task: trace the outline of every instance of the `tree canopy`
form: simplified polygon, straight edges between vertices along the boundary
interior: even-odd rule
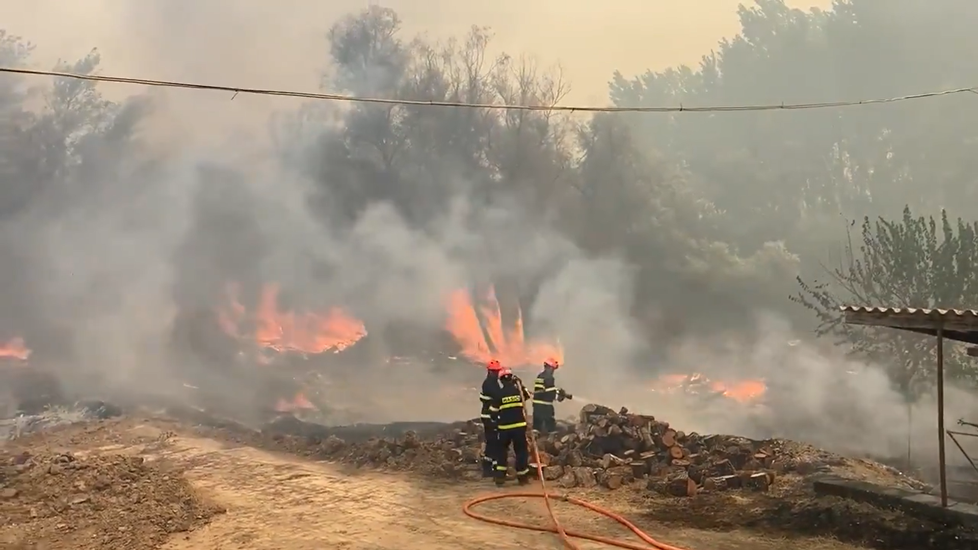
[[[343,123],[321,135],[318,146],[307,152],[300,169],[320,181],[324,192],[318,207],[332,220],[350,219],[375,200],[390,201],[415,227],[427,227],[448,214],[454,199],[462,196],[485,209],[506,203],[565,235],[591,254],[617,254],[638,268],[635,315],[652,319],[652,311],[685,311],[692,326],[717,327],[758,307],[774,307],[783,300],[797,259],[782,246],[773,242],[742,256],[737,247],[725,241],[719,213],[710,196],[690,184],[686,170],[636,139],[634,126],[620,116],[601,114],[587,118],[540,112],[475,109],[436,109],[413,106],[356,105],[341,115]],[[324,80],[331,88],[369,96],[492,104],[557,104],[569,89],[558,70],[546,70],[528,59],[487,53],[491,35],[488,29],[473,27],[465,37],[440,43],[404,36],[396,12],[375,6],[338,21],[329,32],[331,70]],[[725,307],[706,314],[696,314],[696,306],[715,306],[719,300]]]
[[[951,221],[943,210],[939,222],[933,217],[914,216],[908,206],[898,221],[864,218],[858,243],[847,242],[845,260],[827,272],[828,281],[808,283],[799,278],[800,291],[792,299],[814,312],[820,323],[815,332],[820,336],[831,336],[850,347],[853,354],[881,365],[891,365],[891,377],[902,392],[909,396],[927,389],[933,383],[935,344],[933,338],[891,329],[848,326],[843,323],[840,306],[848,304],[883,304],[887,307],[930,308],[978,302],[978,281],[974,270],[978,257],[978,222]],[[974,385],[976,372],[961,349],[953,348],[945,362],[952,377]]]
[[[371,205],[387,202],[417,232],[434,232],[465,203],[465,221],[475,230],[516,231],[494,222],[494,208],[518,212],[530,227],[553,231],[588,255],[618,257],[635,270],[632,314],[652,341],[690,331],[751,330],[744,318],[764,309],[839,339],[866,358],[904,357],[902,369],[914,373],[930,351],[915,337],[841,327],[832,309],[846,300],[872,305],[966,307],[974,303],[975,225],[966,209],[978,193],[973,151],[978,125],[970,94],[935,99],[820,110],[635,116],[368,104],[308,105],[277,121],[274,137],[282,165],[315,183],[308,207],[329,231],[348,231]],[[830,11],[789,9],[782,0],[759,0],[740,9],[740,34],[720,41],[695,67],[680,66],[633,75],[612,74],[608,97],[617,106],[773,104],[878,98],[975,85],[978,65],[962,52],[978,42],[970,24],[978,18],[978,2],[838,0]],[[56,218],[62,228],[73,219],[102,215],[107,194],[139,200],[153,151],[139,140],[138,128],[150,105],[142,98],[120,103],[105,100],[94,83],[57,78],[50,86],[31,88],[22,79],[4,75],[0,87],[0,227],[31,215],[35,229]],[[557,104],[570,88],[558,67],[545,67],[519,54],[490,55],[492,31],[476,26],[455,39],[440,42],[406,34],[396,11],[374,5],[331,24],[325,41],[323,87],[365,96],[487,104]],[[32,45],[0,31],[0,65],[30,64]],[[0,271],[0,289],[30,286],[42,263],[15,264]],[[202,237],[185,252],[196,259],[212,257],[214,248],[246,257],[246,252]],[[0,291],[0,309],[29,310],[29,293]],[[94,51],[83,59],[59,66],[74,73],[96,71],[100,55]],[[6,257],[29,254],[9,230],[0,241]],[[197,175],[223,186],[235,177],[216,168]],[[848,244],[851,219],[863,219],[860,244]],[[508,254],[488,240],[486,255],[505,263]],[[528,277],[531,287],[548,274],[543,261]],[[894,379],[907,392],[917,379],[895,371]],[[227,201],[228,219],[252,231]],[[199,202],[222,203],[224,193],[213,190]],[[790,294],[814,311],[814,317],[785,298]]]

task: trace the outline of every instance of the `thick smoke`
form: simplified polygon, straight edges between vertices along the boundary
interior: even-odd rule
[[[228,363],[226,351],[199,331],[181,340],[173,335],[183,316],[208,315],[221,303],[228,282],[240,283],[252,302],[261,284],[277,281],[287,292],[287,301],[312,309],[342,306],[364,320],[370,335],[364,353],[331,373],[343,396],[369,420],[468,418],[475,413],[476,395],[429,398],[444,383],[477,386],[482,371],[460,360],[449,374],[421,361],[396,366],[386,360],[404,347],[395,333],[407,325],[427,338],[444,327],[446,293],[475,284],[508,283],[523,304],[528,332],[560,338],[568,359],[559,381],[579,398],[654,414],[687,431],[740,433],[756,437],[787,436],[845,451],[902,457],[907,447],[907,406],[880,369],[804,343],[783,320],[765,313],[712,333],[678,330],[689,321],[684,303],[703,303],[703,294],[737,302],[736,292],[658,282],[661,294],[677,293],[671,307],[638,307],[636,269],[621,250],[595,250],[621,209],[611,201],[602,217],[566,221],[509,187],[487,198],[475,169],[436,150],[428,151],[429,162],[413,164],[394,177],[332,159],[353,107],[306,105],[244,96],[232,98],[187,91],[153,91],[128,100],[114,122],[127,131],[126,113],[152,112],[139,119],[140,148],[117,147],[110,130],[86,151],[87,166],[66,182],[38,167],[27,179],[40,190],[26,207],[3,217],[0,243],[3,253],[0,327],[7,333],[24,331],[38,358],[79,395],[200,400],[200,393],[243,415],[277,391],[260,372]],[[348,7],[327,13],[307,32],[274,35],[268,13],[224,8],[223,3],[175,2],[133,3],[124,14],[114,13],[105,36],[127,44],[128,59],[113,66],[146,76],[310,89],[319,81],[326,55],[325,29]],[[692,372],[720,380],[763,378],[769,387],[766,406],[749,408],[726,398],[705,403],[650,391],[655,374]],[[911,444],[920,455],[933,456],[935,405],[926,400],[913,406]],[[478,15],[431,25],[416,12],[443,13],[410,2],[403,14],[417,27],[457,31],[480,20]],[[390,69],[367,65],[346,87],[374,92]],[[968,403],[961,392],[949,389],[948,418],[968,417]],[[271,105],[294,124],[265,132]],[[445,126],[464,130],[471,120],[447,110]],[[594,167],[602,186],[607,172],[630,158]],[[278,42],[293,44],[300,54],[264,50]],[[104,88],[110,97],[129,97],[132,89]],[[582,74],[604,82],[613,67],[601,65],[601,75]],[[660,319],[658,332],[635,318]],[[422,339],[421,348],[437,349],[439,341]],[[193,339],[204,340],[193,353],[184,353]],[[276,66],[275,72],[261,74],[254,66]],[[220,57],[223,74],[205,55]],[[45,190],[56,181],[71,191]],[[576,413],[574,405],[563,405],[561,414]],[[643,244],[654,257],[659,243]],[[193,38],[172,44],[181,32]],[[3,186],[5,194],[24,178]]]

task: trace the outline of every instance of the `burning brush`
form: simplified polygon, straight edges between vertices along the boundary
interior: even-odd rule
[[[753,403],[759,401],[766,392],[767,386],[763,380],[753,380],[723,381],[710,379],[698,373],[690,374],[669,374],[660,376],[653,384],[652,391],[664,393],[680,393],[730,399],[743,403]]]

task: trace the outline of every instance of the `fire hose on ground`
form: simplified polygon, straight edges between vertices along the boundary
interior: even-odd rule
[[[530,442],[538,478],[542,487],[541,492],[517,492],[486,495],[472,499],[463,505],[463,512],[468,516],[477,520],[506,527],[558,534],[566,547],[571,550],[580,550],[580,546],[572,539],[588,540],[627,550],[686,550],[679,547],[669,545],[656,540],[619,514],[584,500],[565,495],[549,494],[543,472],[543,466],[534,432],[530,430]],[[551,500],[567,502],[595,512],[615,521],[628,529],[646,544],[638,544],[587,533],[564,529],[557,518]],[[473,507],[486,502],[514,498],[543,498],[552,526],[543,526],[496,518],[473,511]],[[522,393],[522,384],[519,385]]]

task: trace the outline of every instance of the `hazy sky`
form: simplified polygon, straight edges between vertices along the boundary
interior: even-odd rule
[[[361,0],[6,0],[0,3],[2,28],[36,42],[38,65],[49,66],[59,58],[76,59],[95,46],[103,53],[103,74],[307,90],[314,91],[327,55],[324,34],[337,17],[369,5]],[[568,103],[605,103],[608,78],[616,68],[630,74],[680,63],[694,63],[720,39],[738,31],[737,0],[501,0],[490,2],[461,2],[457,0],[389,0],[381,3],[400,12],[408,31],[424,31],[435,37],[463,33],[473,24],[492,27],[498,48],[515,54],[528,53],[545,65],[560,62],[573,87]],[[200,92],[171,92],[166,96],[182,116],[199,123],[201,117],[259,120],[254,115],[290,105],[290,99],[246,98],[228,102],[226,97],[203,98]],[[831,0],[788,0],[793,7],[829,6]],[[131,89],[103,86],[111,95],[131,93]]]

